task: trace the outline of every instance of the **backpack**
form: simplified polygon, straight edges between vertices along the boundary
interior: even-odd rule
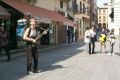
[[[103,46],[106,38],[105,34],[101,34],[99,38],[99,41]]]

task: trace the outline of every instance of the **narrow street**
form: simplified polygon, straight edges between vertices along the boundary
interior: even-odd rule
[[[26,72],[26,55],[18,56],[19,57],[14,57],[11,62],[0,61],[0,80],[120,80],[120,56],[119,52],[118,41],[116,41],[115,50],[115,55],[113,56],[109,56],[108,53],[101,53],[99,52],[100,48],[100,46],[98,42],[96,44],[96,54],[89,55],[84,51],[85,47],[85,46],[82,40],[81,42],[76,43],[76,42],[70,44],[66,44],[62,46],[51,49],[44,51],[39,52],[39,68],[41,71],[41,73],[37,73],[33,75],[27,75]],[[109,51],[109,45],[107,45],[107,51]]]

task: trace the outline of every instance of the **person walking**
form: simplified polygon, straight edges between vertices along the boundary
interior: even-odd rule
[[[91,50],[93,51],[91,51],[93,55],[95,52],[95,48],[96,36],[95,28],[93,27],[91,27],[90,32],[91,36],[91,40],[90,45],[91,43],[90,48],[92,45],[92,49]]]
[[[102,30],[100,35],[100,38],[99,37],[100,45],[101,45],[100,52],[107,52],[107,50],[106,50],[106,38],[107,38],[107,30],[104,28]],[[104,48],[103,48],[104,45]],[[103,50],[104,49],[104,50]]]
[[[70,31],[71,33],[71,39],[73,43],[74,41],[74,29],[72,27]]]
[[[69,45],[71,42],[71,32],[69,27],[67,31],[67,37]]]
[[[9,44],[8,40],[8,36],[7,33],[4,28],[2,25],[0,28],[0,54],[1,52],[1,51],[3,48],[7,56],[7,61],[10,61],[11,59],[11,57],[9,51],[9,47],[8,42]]]
[[[26,42],[27,54],[27,74],[32,74],[41,72],[38,70],[38,58],[37,45],[35,45],[33,46],[34,43],[36,43],[35,37],[37,36],[36,26],[36,22],[34,18],[31,18],[30,21],[30,25],[25,31],[24,36],[23,34],[23,38],[27,43]],[[32,68],[32,58],[34,62],[34,69],[32,72],[31,66]]]
[[[89,56],[91,53],[91,43],[90,45],[91,39],[91,35],[89,30],[91,29],[88,27],[86,27],[85,35],[84,40],[84,41],[86,44],[86,50],[88,54],[89,52]]]
[[[110,51],[109,55],[114,55],[113,51],[114,51],[115,38],[114,29],[111,29],[110,35],[109,35],[110,47]]]
[[[74,36],[75,34],[75,40],[77,43],[78,37],[78,30],[76,28],[75,32]]]

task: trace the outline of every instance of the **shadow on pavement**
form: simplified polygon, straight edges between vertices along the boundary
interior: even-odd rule
[[[63,65],[59,64],[59,62],[64,61],[82,52],[84,50],[77,49],[79,48],[83,46],[84,46],[84,42],[82,40],[82,42],[67,44],[64,46],[58,47],[51,49],[40,52],[39,53],[39,69],[43,71],[42,72],[53,70],[57,69],[66,68]],[[25,80],[30,78],[32,76],[26,75],[26,54],[24,55],[13,58],[11,62],[7,63],[3,61],[2,60],[2,64],[0,60],[0,80],[21,80],[25,79]],[[40,74],[42,74],[41,72]]]
[[[41,53],[39,57],[39,69],[43,70],[42,71],[42,72],[52,70],[59,68],[66,68],[61,65],[56,64],[58,65],[55,64],[58,62],[60,62],[72,57],[82,52],[83,51],[85,50],[79,50],[78,48],[82,47],[84,44],[82,45],[83,44],[78,44],[77,43],[74,45],[72,44],[68,45],[64,46],[66,47],[56,48],[53,50],[49,50]]]
[[[120,53],[115,53],[115,55],[120,56]]]

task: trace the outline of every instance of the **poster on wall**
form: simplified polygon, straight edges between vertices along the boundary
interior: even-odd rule
[[[18,25],[17,23],[16,33],[18,45],[18,47],[24,46],[25,44],[23,40],[23,36],[24,30],[26,25],[27,19],[21,19],[17,21]]]

